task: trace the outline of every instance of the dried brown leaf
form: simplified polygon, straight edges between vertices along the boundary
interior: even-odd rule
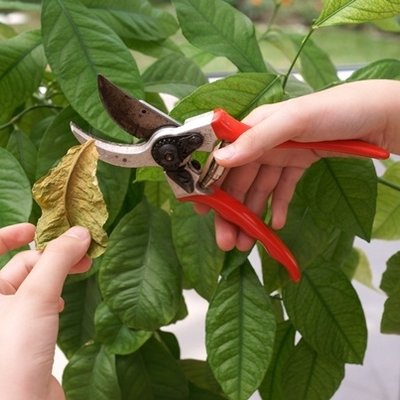
[[[38,221],[35,241],[38,249],[43,249],[48,242],[59,236],[72,226],[78,225],[86,227],[91,232],[92,241],[87,254],[93,258],[100,256],[105,250],[107,239],[107,234],[102,228],[108,217],[108,214],[104,200],[97,181],[96,174],[98,154],[93,140],[81,145],[72,147],[56,166],[45,176],[38,180],[34,185],[32,190],[34,198],[42,210],[42,215]]]

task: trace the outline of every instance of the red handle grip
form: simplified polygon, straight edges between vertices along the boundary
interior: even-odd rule
[[[277,148],[284,148],[307,149],[327,151],[379,159],[387,159],[391,154],[386,150],[378,146],[358,140],[334,140],[332,141],[308,142],[303,142],[287,141],[277,146]],[[237,120],[220,108],[214,111],[214,117],[211,125],[217,137],[222,140],[229,142],[233,142],[242,134],[250,128],[249,126]]]
[[[243,204],[214,185],[211,193],[206,195],[192,195],[178,199],[184,201],[190,201],[203,204],[213,209],[224,218],[237,226],[253,238],[261,242],[271,257],[283,265],[287,270],[292,280],[298,282],[300,278],[300,269],[295,258],[291,252],[279,237],[271,230],[266,226],[260,218]]]

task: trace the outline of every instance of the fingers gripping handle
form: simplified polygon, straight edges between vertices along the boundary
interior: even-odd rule
[[[386,150],[378,146],[359,140],[334,140],[332,141],[308,142],[303,142],[287,141],[277,146],[277,148],[296,149],[308,149],[325,151],[379,159],[387,159],[391,154]],[[214,111],[214,117],[211,124],[215,133],[218,138],[227,142],[234,142],[242,134],[251,127],[237,120],[220,108]]]
[[[217,187],[212,187],[212,194],[204,195],[196,195],[180,198],[181,201],[189,201],[204,204],[213,209],[224,218],[237,226],[253,238],[261,242],[271,257],[283,265],[287,270],[292,280],[298,282],[300,278],[300,269],[294,257],[290,251],[278,236],[264,224],[261,219],[243,204]]]

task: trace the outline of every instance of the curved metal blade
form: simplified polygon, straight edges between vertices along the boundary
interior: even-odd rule
[[[138,138],[147,139],[153,135],[156,131],[162,127],[169,126],[178,126],[181,124],[149,104],[143,101],[134,98],[124,92],[112,83],[102,75],[98,75],[98,87],[101,99],[105,108],[114,121],[128,133]]]
[[[145,142],[141,144],[133,145],[127,145],[110,142],[95,137],[85,132],[72,122],[71,121],[70,126],[71,131],[80,143],[84,143],[90,140],[94,141],[101,160],[112,165],[130,168],[134,168],[146,166],[154,166],[158,165],[151,156],[151,150],[152,142]]]

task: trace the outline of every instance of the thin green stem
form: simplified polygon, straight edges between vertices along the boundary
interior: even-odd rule
[[[44,108],[63,109],[61,108],[63,107],[46,104],[41,104],[43,105],[35,105],[28,108],[24,110],[15,116],[9,121],[2,125],[0,125],[0,130],[6,129],[8,127],[13,125],[14,124],[21,118],[26,114],[36,109],[40,108]]]
[[[378,178],[378,183],[379,183],[388,187],[392,189],[400,192],[400,185],[394,183],[386,180],[382,178]]]
[[[266,36],[271,29],[275,21],[280,9],[282,4],[281,3],[280,1],[277,1],[275,4],[272,14],[267,24],[267,28],[265,32],[262,37],[262,38],[266,37]]]
[[[307,35],[304,37],[302,41],[299,49],[288,70],[284,78],[283,85],[283,89],[285,89],[289,78],[298,59],[304,47],[310,38],[313,33],[315,29],[313,28],[311,28]]]

